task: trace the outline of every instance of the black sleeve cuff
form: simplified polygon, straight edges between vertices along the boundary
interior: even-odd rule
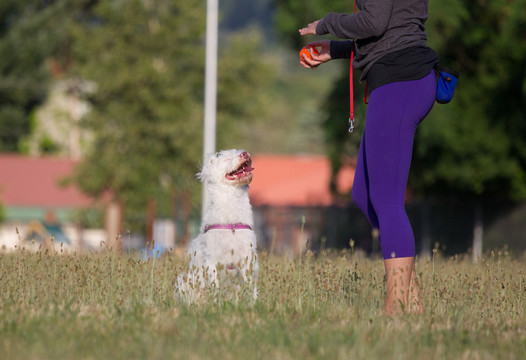
[[[330,45],[330,55],[332,59],[350,59],[353,47],[353,41],[349,40],[341,41],[331,40]]]

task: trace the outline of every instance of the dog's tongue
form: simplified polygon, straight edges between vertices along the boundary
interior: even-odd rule
[[[243,168],[239,171],[233,174],[236,175],[241,175],[245,173],[249,173],[253,170],[255,169],[252,167],[245,167]]]
[[[241,168],[239,171],[235,172],[225,175],[226,177],[227,178],[232,180],[237,179],[238,179],[249,174],[250,174],[250,172],[254,170],[254,168],[249,166],[248,166]]]

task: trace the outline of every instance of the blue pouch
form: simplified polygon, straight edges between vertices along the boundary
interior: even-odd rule
[[[437,77],[437,82],[436,101],[441,104],[445,104],[450,102],[453,98],[459,75],[459,73],[455,71],[441,66],[437,64],[434,69]]]

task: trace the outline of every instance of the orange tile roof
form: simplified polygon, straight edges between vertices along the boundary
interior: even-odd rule
[[[321,156],[267,155],[262,154],[253,156],[254,178],[249,189],[252,205],[297,206],[320,206],[333,204],[335,200],[329,189],[330,173],[330,164],[328,158]],[[73,186],[63,187],[59,185],[60,180],[72,173],[75,164],[73,160],[65,158],[47,157],[32,157],[10,154],[0,154],[0,203],[7,206],[32,207],[61,207],[70,208],[90,206],[93,202],[91,198],[85,195]],[[339,193],[348,193],[352,187],[354,175],[354,166],[348,164],[342,168],[337,179],[337,188]]]
[[[330,163],[327,157],[319,156],[299,156],[277,155],[265,155],[261,154],[253,156],[254,177],[249,190],[252,205],[299,206],[316,206],[333,204],[335,200],[329,190],[330,178]],[[348,193],[352,187],[354,175],[354,166],[348,164],[341,169],[337,179],[337,188],[339,193]]]
[[[0,203],[7,206],[22,207],[53,207],[66,208],[85,207],[92,204],[92,199],[73,186],[62,187],[58,184],[62,179],[72,173],[75,163],[72,159],[49,157],[30,157],[13,154],[0,154]]]

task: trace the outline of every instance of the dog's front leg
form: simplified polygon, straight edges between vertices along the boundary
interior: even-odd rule
[[[243,282],[243,287],[248,290],[249,289],[253,289],[253,300],[256,301],[258,296],[257,284],[258,270],[257,260],[253,259],[250,263],[243,265],[240,270],[241,275]]]
[[[204,275],[206,279],[207,289],[208,291],[212,291],[214,293],[219,287],[219,281],[218,270],[216,265],[209,265],[205,270],[206,273]]]

